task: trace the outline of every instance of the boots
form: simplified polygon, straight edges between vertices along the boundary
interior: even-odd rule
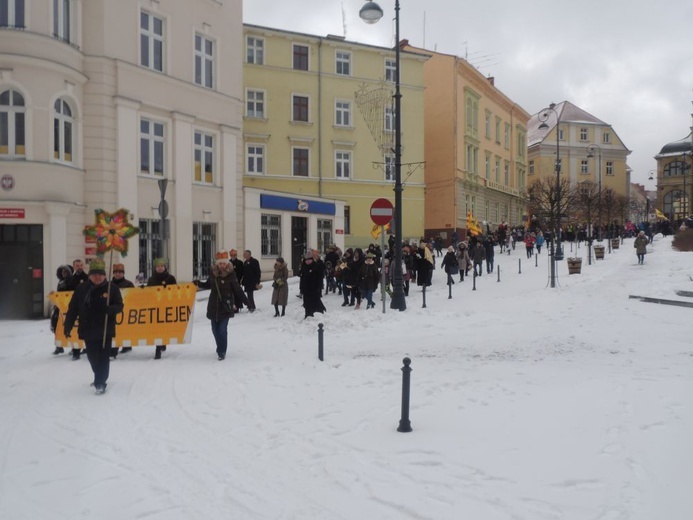
[[[54,355],[58,355],[59,354],[64,353],[64,348],[60,347],[56,347],[52,354]]]
[[[275,312],[274,317],[279,317],[280,315],[279,310],[279,306],[277,305],[273,306],[275,307]]]
[[[285,316],[285,306],[282,306],[281,316],[283,316],[281,317]]]

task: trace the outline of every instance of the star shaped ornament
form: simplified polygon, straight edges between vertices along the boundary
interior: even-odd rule
[[[107,252],[114,250],[118,252],[123,256],[127,255],[129,238],[139,233],[139,229],[131,225],[128,219],[129,211],[122,208],[113,213],[109,213],[101,209],[95,209],[95,224],[92,226],[85,226],[82,234],[95,238],[97,255],[102,256]]]

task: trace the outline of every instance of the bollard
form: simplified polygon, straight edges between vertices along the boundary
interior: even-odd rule
[[[497,282],[498,282],[502,281],[500,279],[500,273],[501,269],[500,264],[497,268]]]
[[[477,273],[475,268],[474,267],[473,282],[473,291],[476,291],[476,283]]]
[[[410,358],[406,357],[403,359],[402,376],[402,394],[401,417],[397,431],[400,432],[412,432],[411,423],[409,417],[410,393],[410,374],[412,370],[410,367],[411,362]]]
[[[538,267],[538,255],[539,254],[535,255],[535,267]]]
[[[452,287],[453,279],[451,275],[449,273],[448,276],[448,284],[449,292],[448,299],[452,299]]]
[[[318,328],[318,356],[320,361],[324,361],[324,331],[323,327],[324,327],[323,323],[319,323]]]
[[[426,285],[424,282],[422,294],[423,302],[422,308],[426,308]]]
[[[518,274],[521,274],[521,259],[518,259]]]

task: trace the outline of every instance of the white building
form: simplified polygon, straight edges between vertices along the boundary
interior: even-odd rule
[[[94,209],[113,211],[124,207],[132,213],[132,222],[142,228],[139,237],[131,239],[129,255],[124,258],[126,277],[134,279],[138,272],[150,275],[152,258],[163,255],[170,257],[170,271],[183,281],[204,275],[217,247],[239,247],[243,242],[242,148],[242,84],[243,38],[241,0],[64,0],[42,1],[8,0],[0,3],[0,295],[0,318],[42,316],[49,310],[46,295],[56,287],[56,268],[75,259],[93,256],[92,244],[84,242],[83,227],[94,223]],[[161,197],[158,180],[169,180],[165,197],[169,208],[170,240],[162,251],[158,209]]]

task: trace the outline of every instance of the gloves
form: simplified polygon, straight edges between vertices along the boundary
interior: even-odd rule
[[[71,333],[71,329],[67,328],[64,329],[64,334],[66,338],[70,338]]]

